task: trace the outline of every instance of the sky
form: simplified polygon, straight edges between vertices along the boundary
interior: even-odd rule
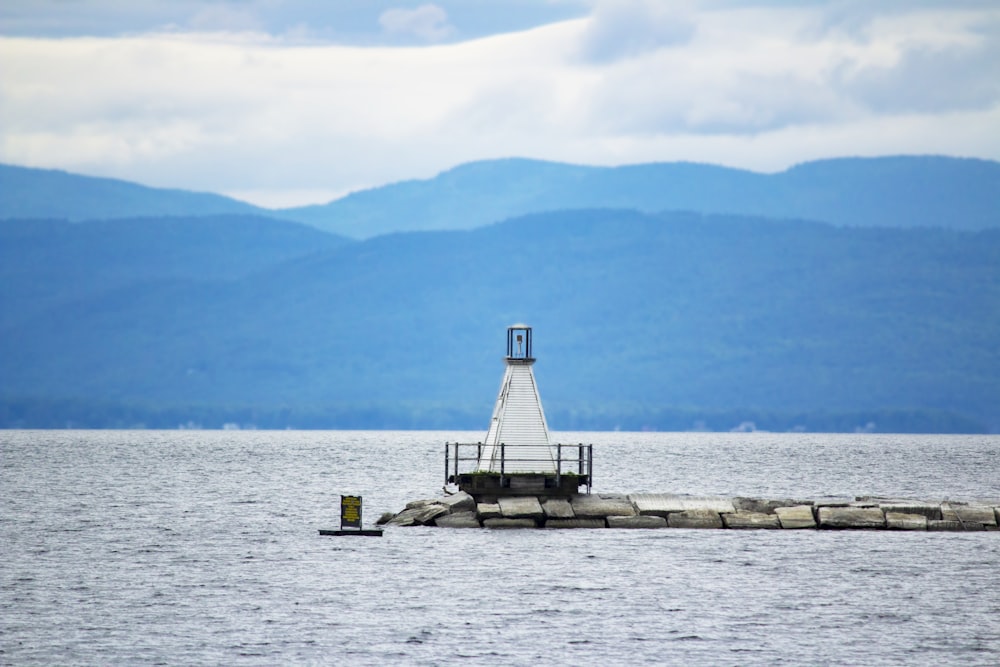
[[[1000,160],[1000,3],[992,1],[849,0],[825,2],[798,0],[438,0],[429,2],[268,0],[5,0],[0,7],[0,162],[125,179],[151,186],[215,192],[272,208],[327,202],[357,190],[409,179],[428,178],[465,162],[511,156],[594,166],[689,160],[773,173],[808,160],[848,156],[935,154]]]

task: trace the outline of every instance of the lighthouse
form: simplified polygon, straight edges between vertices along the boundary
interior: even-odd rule
[[[501,453],[504,459],[504,471],[514,473],[555,473],[557,469],[544,412],[532,368],[535,360],[532,354],[532,327],[522,324],[514,324],[507,329],[507,353],[505,359],[506,368],[499,390],[488,432],[478,461],[477,472],[500,472]],[[506,456],[506,447],[511,447],[513,456]]]
[[[524,324],[516,324],[507,328],[505,368],[485,440],[477,443],[445,443],[445,487],[453,483],[480,501],[493,502],[497,497],[523,495],[550,496],[566,496],[576,493],[582,485],[589,494],[592,477],[592,445],[552,443],[533,371],[532,328]]]

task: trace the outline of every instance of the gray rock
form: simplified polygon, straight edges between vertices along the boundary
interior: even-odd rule
[[[885,512],[886,524],[886,528],[892,530],[927,530],[928,518],[922,514],[918,514],[895,512]]]
[[[433,525],[433,522],[437,517],[448,513],[448,508],[442,505],[436,504],[429,504],[407,509],[405,509],[388,522],[388,525],[406,526],[419,525]]]
[[[520,528],[536,528],[537,524],[533,519],[525,518],[491,518],[483,521],[484,528],[497,529]]]
[[[759,512],[739,511],[734,514],[722,514],[721,517],[726,528],[737,529],[781,529],[779,517],[775,514],[770,514]]]
[[[454,528],[480,528],[481,526],[475,512],[469,511],[455,512],[449,514],[443,515],[435,519],[435,525],[439,527]]]
[[[609,516],[606,520],[609,528],[639,529],[667,528],[667,519],[657,516]]]
[[[634,507],[625,495],[615,494],[579,494],[571,497],[571,503],[574,514],[578,518],[598,518],[603,519],[609,516],[629,516],[637,514]]]
[[[736,509],[731,499],[717,496],[684,496],[673,494],[632,494],[627,497],[641,515],[668,517],[671,513],[696,510],[709,510],[718,513],[735,513]]]
[[[387,525],[400,526],[411,526],[416,525],[414,518],[417,512],[417,509],[406,509],[393,516],[387,523]]]
[[[459,492],[439,500],[439,503],[449,508],[449,512],[453,513],[464,512],[471,512],[476,510],[476,501],[472,496],[465,492]]]
[[[988,506],[980,505],[949,503],[944,503],[941,507],[942,514],[941,518],[945,520],[956,520],[965,523],[977,523],[985,525],[997,525],[994,509]]]
[[[667,518],[668,526],[672,528],[723,528],[723,523],[719,513],[710,509],[696,509],[679,512],[670,513]]]
[[[542,509],[547,519],[566,519],[575,518],[571,503],[567,500],[563,498],[550,498],[542,502]]]
[[[479,519],[481,520],[497,518],[502,518],[503,515],[499,504],[493,503],[479,503],[476,507],[476,511]]]
[[[837,497],[830,496],[813,499],[812,504],[817,507],[848,507],[856,500],[852,497]]]
[[[949,520],[927,520],[927,530],[937,532],[961,532],[965,530],[965,528],[961,522]]]
[[[375,525],[382,525],[386,524],[390,521],[396,516],[395,513],[387,511],[383,513],[377,521]]]
[[[793,507],[809,503],[800,500],[786,499],[765,499],[757,498],[737,497],[732,499],[732,503],[738,514],[741,511],[768,514],[774,514],[777,507]]]
[[[992,525],[988,526],[984,524],[976,522],[964,522],[963,525],[965,531],[984,531],[988,528],[995,528]]]
[[[915,501],[890,501],[879,503],[879,507],[887,514],[889,513],[916,514],[921,515],[928,519],[942,519],[940,503],[934,503]]]
[[[880,529],[885,528],[885,517],[883,511],[877,507],[820,507],[818,511],[819,527],[831,529]]]
[[[498,498],[498,502],[504,519],[523,519],[540,520],[544,518],[544,513],[540,504],[537,498],[533,496],[514,496]]]
[[[405,507],[406,510],[415,509],[419,509],[425,507],[429,505],[437,504],[439,502],[438,499],[421,499],[419,500],[410,501]]]
[[[684,511],[684,504],[681,496],[674,494],[630,494],[628,497],[629,501],[634,505],[640,515],[651,516],[657,516],[666,518],[670,513]]]
[[[815,528],[816,524],[813,513],[813,507],[810,505],[801,505],[790,507],[779,507],[774,510],[779,519],[782,529],[804,529]]]
[[[606,524],[604,519],[598,519],[594,518],[590,519],[575,518],[571,519],[547,519],[543,527],[557,529],[586,528],[605,528]]]

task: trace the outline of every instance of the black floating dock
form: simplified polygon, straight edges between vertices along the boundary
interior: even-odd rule
[[[382,536],[384,530],[375,528],[377,529],[348,529],[328,530],[320,529],[318,533],[322,536]]]

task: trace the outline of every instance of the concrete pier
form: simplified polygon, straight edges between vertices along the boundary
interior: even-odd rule
[[[563,498],[529,496],[499,497],[495,502],[478,502],[469,494],[461,492],[448,496],[411,502],[399,514],[385,513],[378,523],[393,526],[432,526],[462,528],[538,528],[561,529],[577,528],[640,529],[780,529],[950,531],[1000,531],[1000,498],[987,501],[963,502],[950,500],[936,501],[873,497],[796,499],[768,499],[739,497],[693,496],[678,494],[578,494]]]

